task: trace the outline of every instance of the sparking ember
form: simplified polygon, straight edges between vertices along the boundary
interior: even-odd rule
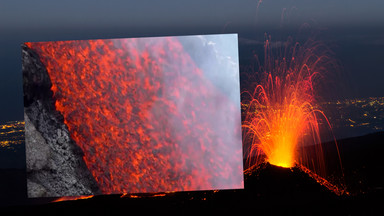
[[[204,55],[197,47],[213,49],[211,41],[218,37],[236,44],[237,35],[219,36],[213,35],[209,37],[199,36],[71,41],[25,43],[29,48],[35,51],[46,68],[52,83],[51,89],[56,109],[64,116],[64,123],[68,128],[71,137],[84,153],[83,158],[103,194],[120,193],[147,193],[171,191],[243,188],[240,99],[240,91],[238,85],[225,86],[227,92],[234,93],[236,100],[229,96],[218,81],[209,77],[217,71],[203,70],[197,65],[210,58],[199,59],[191,57],[195,51],[195,56]],[[231,78],[238,75],[238,66],[229,68]],[[183,42],[188,44],[189,51],[183,46]],[[223,59],[220,64],[228,64]]]
[[[296,164],[304,165],[322,176],[325,172],[323,150],[321,145],[320,124],[323,123],[330,130],[331,126],[327,118],[317,103],[319,83],[327,73],[332,60],[327,54],[328,50],[326,46],[319,42],[310,40],[303,45],[287,40],[281,49],[281,54],[274,53],[271,47],[271,36],[265,40],[264,51],[265,49],[264,64],[258,69],[259,81],[253,92],[245,91],[242,95],[250,101],[246,113],[245,121],[243,122],[245,147],[244,152],[247,159],[246,168],[267,161],[272,164],[283,167],[292,167]],[[316,145],[316,152],[305,152],[304,147],[309,145]]]

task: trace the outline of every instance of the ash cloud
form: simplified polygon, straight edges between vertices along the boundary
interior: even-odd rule
[[[168,123],[163,126],[169,128],[173,137],[185,136],[178,144],[183,152],[196,151],[200,152],[198,158],[193,158],[198,161],[187,160],[184,168],[185,172],[196,169],[197,164],[204,164],[204,168],[218,174],[226,169],[225,165],[232,165],[231,177],[225,178],[216,176],[210,179],[213,188],[199,188],[203,189],[225,189],[242,188],[243,177],[241,128],[240,97],[238,42],[236,34],[219,35],[180,36],[175,38],[181,43],[183,48],[193,61],[195,65],[183,65],[177,77],[162,76],[163,96],[168,97],[174,93],[174,81],[183,77],[188,79],[188,83],[179,90],[179,97],[176,101],[177,113],[182,114],[181,118],[170,113],[165,113],[158,109],[157,101],[149,112],[154,119],[166,116]],[[166,38],[145,38],[137,43],[132,47],[141,52],[165,39]],[[206,136],[213,142],[203,141],[211,151],[210,154],[199,149],[199,138],[206,135],[193,133],[199,132],[204,133],[195,127],[201,124],[206,131],[212,131]],[[197,106],[207,104],[206,108],[198,111],[191,109],[191,101]],[[198,89],[191,89],[205,84],[204,88],[209,90],[205,95]],[[159,52],[151,50],[150,55],[155,59],[159,59]],[[196,66],[201,70],[202,76],[200,77],[193,73]],[[186,128],[181,119],[187,120],[193,123]],[[173,52],[165,52],[166,59],[172,59]],[[197,175],[203,176],[205,171],[200,171]],[[163,71],[171,70],[163,65]],[[194,116],[190,115],[191,110],[195,112]],[[188,131],[189,126],[192,132]],[[193,92],[198,92],[196,96]]]
[[[233,103],[238,104],[240,103],[239,69],[238,46],[237,34],[223,34],[221,35],[200,35],[196,37],[178,37],[178,40],[183,44],[183,48],[188,52],[196,64],[203,72],[205,77],[213,84],[220,89],[223,93],[227,95]]]
[[[213,160],[226,159],[226,164],[235,165],[242,160],[242,152],[240,108],[240,95],[239,76],[238,53],[238,43],[236,34],[228,34],[226,35],[202,35],[195,37],[178,37],[185,51],[190,55],[197,67],[201,69],[204,81],[198,80],[192,78],[190,82],[195,82],[193,86],[201,85],[205,82],[213,85],[209,97],[202,96],[195,98],[194,103],[199,104],[209,103],[212,114],[207,110],[201,112],[201,121],[210,123],[207,129],[214,131],[209,137],[216,142],[220,142],[221,144],[211,144],[215,154]],[[228,179],[220,178],[213,178],[212,183],[218,188],[228,187],[228,185],[235,185],[242,181],[242,174],[238,173],[234,173],[233,177]],[[212,170],[218,172],[226,167],[217,166],[218,160],[215,164],[210,161],[213,158],[207,158],[202,155],[201,158],[204,164]],[[182,90],[183,93],[181,98],[178,102],[178,108],[182,113],[188,105],[183,102],[190,96],[190,91]],[[184,139],[180,146],[187,146],[197,141],[193,139]],[[177,122],[174,122],[174,130],[175,134],[184,133],[180,129]],[[228,107],[234,107],[233,111]]]

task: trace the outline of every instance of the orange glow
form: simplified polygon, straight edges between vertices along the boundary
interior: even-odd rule
[[[120,198],[144,198],[153,197],[151,198],[156,197],[163,197],[171,195],[169,194],[173,194],[176,192],[166,192],[162,193],[154,193],[138,194],[131,194],[125,193],[120,196]]]
[[[71,196],[61,197],[53,201],[54,202],[68,201],[73,200],[88,199],[92,198],[93,197],[95,196],[93,195],[87,195],[83,196]]]
[[[304,166],[300,165],[297,165],[299,169],[307,174],[314,179],[320,184],[324,186],[328,189],[333,192],[337,195],[349,195],[349,192],[345,190],[345,187],[338,187],[335,185],[329,182],[329,181],[313,172]]]
[[[65,124],[69,130],[71,137],[84,153],[84,161],[97,182],[103,194],[120,193],[148,193],[168,191],[215,189],[224,187],[235,188],[243,187],[241,181],[232,181],[234,176],[242,177],[242,150],[240,145],[237,151],[229,151],[226,147],[234,145],[231,141],[217,134],[231,134],[235,133],[226,124],[218,125],[216,120],[224,117],[216,111],[218,106],[225,110],[221,113],[238,113],[238,116],[232,115],[226,118],[228,123],[236,122],[240,123],[240,112],[232,102],[207,79],[177,39],[172,37],[165,37],[147,40],[135,39],[42,42],[25,44],[39,54],[40,59],[46,68],[52,83],[56,109],[63,115]],[[240,126],[235,130],[237,137],[241,136]]]
[[[325,48],[321,43],[313,42],[301,46],[297,43],[291,46],[288,40],[283,47],[285,51],[283,56],[274,56],[270,44],[270,38],[265,41],[265,61],[259,72],[260,76],[260,82],[255,88],[254,92],[243,92],[243,96],[249,99],[249,104],[246,111],[247,112],[243,126],[244,131],[243,142],[246,143],[244,147],[244,153],[247,160],[246,168],[267,161],[272,164],[283,167],[292,167],[296,164],[305,165],[317,173],[324,175],[325,171],[323,152],[321,145],[316,145],[316,152],[310,156],[308,152],[303,151],[303,147],[307,145],[321,143],[320,132],[320,121],[324,122],[327,127],[331,128],[327,118],[317,105],[316,85],[318,80],[323,76],[326,69],[326,65],[331,61],[324,52]],[[320,55],[318,50],[324,51]]]
[[[305,84],[308,80],[300,80],[294,85],[290,79],[284,86],[279,78],[273,78],[271,74],[269,77],[270,82],[268,88],[276,89],[277,94],[269,89],[265,90],[260,84],[257,89],[258,98],[254,98],[252,102],[252,108],[256,105],[257,109],[247,116],[251,119],[246,120],[243,126],[248,129],[254,136],[253,138],[254,142],[251,148],[251,155],[261,150],[266,156],[268,162],[275,165],[283,167],[293,167],[296,161],[297,155],[297,146],[306,133],[311,129],[315,129],[313,136],[318,136],[318,130],[317,119],[315,113],[317,110],[313,108],[309,99],[304,97],[308,90]]]

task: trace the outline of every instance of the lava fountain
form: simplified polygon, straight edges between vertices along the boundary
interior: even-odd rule
[[[303,147],[308,145],[321,143],[320,130],[321,123],[331,129],[329,121],[318,105],[318,95],[316,90],[331,64],[332,60],[328,55],[330,51],[323,43],[311,40],[302,45],[290,39],[283,45],[278,54],[273,52],[271,46],[271,36],[265,40],[264,49],[264,65],[259,67],[258,77],[259,81],[253,92],[243,91],[241,96],[249,101],[242,127],[244,130],[243,143],[249,143],[244,145],[244,153],[247,160],[245,166],[249,168],[253,165],[267,161],[272,164],[283,167],[292,167],[296,164],[301,164],[320,174],[325,172],[323,151],[321,145],[315,145],[316,154],[305,152]]]

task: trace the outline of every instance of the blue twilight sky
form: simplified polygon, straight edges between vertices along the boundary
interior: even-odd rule
[[[247,64],[248,54],[247,50],[258,50],[262,43],[264,33],[271,34],[273,38],[279,38],[283,40],[286,35],[295,35],[300,27],[307,23],[322,32],[321,39],[330,44],[346,72],[349,87],[344,97],[384,96],[384,73],[382,65],[384,58],[384,1],[378,0],[263,0],[258,7],[259,0],[216,0],[212,1],[202,0],[185,1],[173,0],[152,1],[146,0],[125,1],[75,0],[60,1],[44,0],[25,1],[9,0],[1,0],[0,5],[0,122],[22,119],[23,107],[20,44],[27,41],[41,41],[153,36],[228,33],[239,33],[239,55],[240,65]]]

